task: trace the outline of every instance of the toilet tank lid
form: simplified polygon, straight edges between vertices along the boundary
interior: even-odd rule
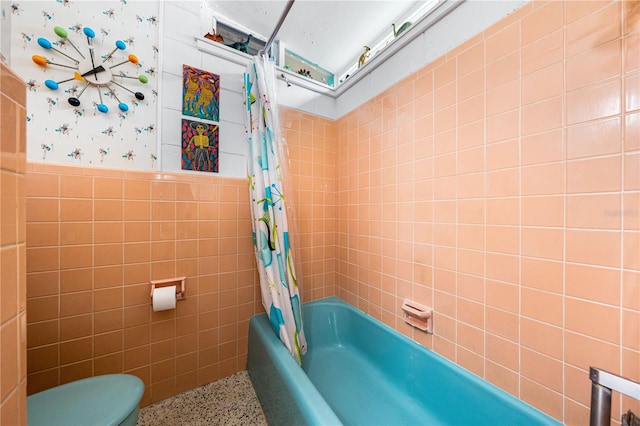
[[[118,425],[133,411],[137,408],[144,392],[144,383],[138,377],[127,374],[109,374],[78,380],[31,395],[27,399],[27,421],[29,426],[80,425]]]

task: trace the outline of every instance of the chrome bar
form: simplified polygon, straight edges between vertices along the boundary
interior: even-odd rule
[[[268,51],[276,37],[278,32],[289,12],[295,0],[288,0],[288,2],[284,9],[276,26],[271,36],[265,45],[263,49],[258,52],[258,56],[263,56]]]
[[[612,389],[636,399],[640,400],[640,383],[622,377],[609,372],[592,367],[590,367],[589,376],[592,382],[592,387],[590,413],[590,426],[610,426]]]

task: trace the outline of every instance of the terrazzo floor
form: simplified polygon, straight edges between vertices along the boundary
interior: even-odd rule
[[[257,425],[266,426],[267,424],[258,400],[246,371],[242,371],[235,374],[160,402],[144,407],[140,410],[137,426],[202,426],[207,425],[252,426]]]

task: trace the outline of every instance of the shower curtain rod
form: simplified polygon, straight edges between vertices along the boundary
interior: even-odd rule
[[[271,36],[265,45],[263,49],[258,52],[258,56],[264,56],[268,51],[276,36],[280,28],[287,16],[295,0],[288,0],[288,2],[284,9],[276,26]]]

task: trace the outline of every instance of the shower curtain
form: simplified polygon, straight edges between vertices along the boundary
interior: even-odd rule
[[[301,303],[291,247],[282,176],[286,165],[275,94],[276,90],[275,65],[263,57],[255,56],[244,75],[244,86],[246,110],[245,124],[249,148],[248,173],[255,255],[259,271],[262,302],[274,331],[300,365],[306,348],[301,313]]]

